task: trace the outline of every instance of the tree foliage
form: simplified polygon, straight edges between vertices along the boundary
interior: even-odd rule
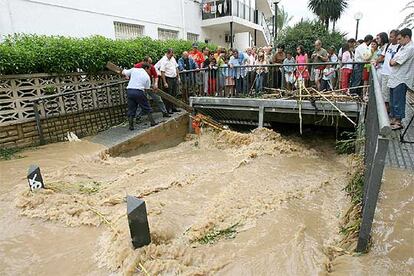
[[[402,28],[409,28],[413,29],[414,27],[414,1],[408,1],[406,5],[402,11],[403,11],[407,14],[406,15],[403,21],[399,27]]]
[[[289,27],[280,35],[278,43],[284,44],[287,50],[296,53],[296,47],[300,45],[304,46],[305,50],[308,54],[314,51],[314,42],[318,39],[322,41],[324,49],[330,46],[334,46],[338,50],[342,45],[345,41],[345,35],[339,32],[329,32],[321,22],[315,21],[311,21],[307,20],[298,23],[292,27]]]
[[[283,6],[278,6],[277,20],[276,20],[278,31],[285,29],[293,18],[293,16],[290,16]],[[273,22],[273,17],[269,17],[271,18],[266,18],[266,22],[270,29],[271,29],[274,23]]]
[[[308,8],[324,23],[327,30],[329,29],[329,25],[330,21],[336,22],[340,18],[342,14],[349,5],[348,0],[309,0],[308,4]]]
[[[179,55],[184,51],[191,49],[192,41],[172,40],[165,41],[153,40],[147,37],[128,40],[113,40],[100,36],[96,36],[85,38],[74,38],[59,36],[52,36],[17,34],[5,38],[4,42],[0,44],[0,74],[19,74],[42,73],[61,73],[76,72],[80,70],[84,72],[97,72],[105,69],[106,61],[111,61],[123,67],[130,67],[138,61],[142,60],[144,56],[148,55],[155,61],[161,58],[168,48],[174,49],[175,53]],[[204,47],[206,43],[200,43],[199,46]]]

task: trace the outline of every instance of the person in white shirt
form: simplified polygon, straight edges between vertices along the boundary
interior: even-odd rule
[[[339,61],[337,54],[336,56],[336,51],[334,46],[331,46],[328,48],[328,52],[329,62],[334,63],[338,63]],[[337,65],[333,65],[332,67],[335,71],[332,77],[331,84],[333,88],[332,89],[336,87],[337,85],[337,73],[336,71],[340,68],[339,64]]]
[[[390,88],[390,96],[391,122],[391,126],[393,130],[401,129],[403,128],[402,121],[405,117],[406,95],[408,89],[414,90],[414,43],[412,40],[412,31],[408,27],[399,32],[398,37],[398,41],[401,46],[400,50],[395,55],[390,61],[389,63],[391,67],[391,72],[388,83],[388,87]]]
[[[382,94],[387,110],[389,111],[390,94],[390,90],[388,86],[389,76],[390,78],[391,70],[390,61],[399,50],[401,46],[398,43],[397,37],[399,33],[399,30],[391,30],[389,37],[389,43],[384,48],[381,54],[377,59],[375,63],[377,66],[381,64],[380,76],[381,82],[380,82]]]
[[[364,38],[364,42],[359,45],[356,49],[355,52],[354,61],[357,62],[368,62],[370,59],[372,54],[371,53],[370,45],[373,39],[373,35],[368,35]],[[353,88],[360,86],[362,82],[362,76],[364,65],[365,64],[354,64],[353,69],[351,80],[351,86],[350,90],[351,94],[356,94],[360,96],[362,96],[362,89],[360,88]]]
[[[349,44],[344,44],[342,48],[342,54],[341,61],[343,65],[342,64],[341,73],[341,89],[343,89],[347,95],[348,93],[349,95],[349,88],[350,80],[352,75],[353,65],[351,64],[347,64],[353,62],[353,49],[349,48]]]
[[[254,69],[256,69],[253,67],[248,67],[247,70],[247,86],[250,92],[252,90],[255,79],[256,74]],[[248,65],[253,66],[255,63],[255,58],[253,54],[253,50],[251,48],[247,48],[246,52],[247,62],[246,60],[246,65]]]
[[[347,41],[348,49],[355,49],[356,47],[356,43],[357,41],[353,38],[352,38]],[[342,60],[342,56],[344,51],[343,47],[339,49],[338,54],[338,59],[341,60]]]
[[[152,109],[145,94],[144,89],[150,89],[151,80],[150,82],[150,66],[148,63],[144,63],[141,68],[132,68],[128,70],[124,69],[121,73],[130,79],[127,88],[128,115],[129,125],[129,130],[134,130],[134,120],[137,110],[138,105],[148,116],[151,126],[157,125],[152,116]]]
[[[331,66],[333,65],[327,65],[323,71],[323,74],[321,84],[321,91],[328,91],[333,90],[333,81],[335,74],[335,69]]]
[[[163,81],[163,85],[166,92],[175,98],[177,95],[178,83],[180,80],[178,65],[175,58],[174,59],[174,54],[173,49],[168,49],[165,55],[159,62],[161,77]],[[179,112],[174,105],[166,101],[166,106],[168,113],[172,114],[174,112]]]

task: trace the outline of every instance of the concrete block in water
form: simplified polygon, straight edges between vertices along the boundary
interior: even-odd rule
[[[30,190],[33,191],[44,188],[44,184],[42,176],[40,170],[39,166],[35,165],[31,165],[29,168],[27,177],[29,185]]]
[[[127,196],[127,210],[128,220],[131,236],[132,241],[134,248],[138,248],[149,244],[151,241],[146,208],[145,201],[139,199],[133,196]]]

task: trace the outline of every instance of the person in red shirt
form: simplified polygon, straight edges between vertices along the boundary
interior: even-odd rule
[[[190,57],[197,63],[198,67],[198,68],[202,68],[202,64],[205,60],[205,58],[203,54],[198,48],[198,44],[196,43],[195,43],[191,46],[193,46],[193,50],[189,52],[189,57]]]
[[[158,75],[154,65],[152,64],[152,60],[149,56],[145,56],[142,62],[140,62],[134,65],[135,68],[142,68],[142,65],[146,63],[150,65],[150,73],[149,73],[152,83],[153,91],[146,91],[146,92],[158,106],[161,111],[162,111],[163,115],[163,117],[171,117],[168,112],[163,101],[160,96],[156,94],[156,92],[158,88]],[[140,117],[140,113],[138,113],[138,117]]]
[[[153,90],[154,89],[158,88],[158,75],[156,70],[153,64],[152,65],[152,60],[149,56],[145,56],[142,62],[140,62],[134,65],[135,68],[142,68],[142,66],[145,62],[146,63],[150,64],[150,75],[153,86]]]

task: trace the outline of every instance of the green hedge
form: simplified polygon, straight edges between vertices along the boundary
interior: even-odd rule
[[[192,42],[181,40],[171,40],[165,41],[153,40],[147,37],[128,40],[113,40],[100,36],[96,36],[85,38],[74,38],[59,36],[25,35],[18,34],[11,36],[7,36],[2,44],[0,44],[0,74],[18,74],[41,73],[60,73],[77,72],[79,69],[85,72],[97,72],[105,69],[105,65],[107,61],[111,61],[123,67],[131,67],[135,63],[147,55],[151,57],[155,62],[162,57],[168,48],[173,48],[176,55],[180,55],[183,51],[191,49]],[[207,45],[204,43],[199,43],[200,48]],[[214,45],[208,45],[210,48],[215,49]]]
[[[284,44],[287,51],[292,51],[295,56],[296,54],[296,47],[300,45],[304,46],[305,50],[308,54],[314,52],[314,43],[317,39],[321,40],[323,44],[323,48],[327,49],[329,46],[335,46],[337,52],[345,42],[345,34],[338,32],[331,32],[326,30],[325,26],[321,23],[317,21],[307,21],[302,21],[296,24],[292,27],[289,27],[285,29],[279,38],[278,43]]]

